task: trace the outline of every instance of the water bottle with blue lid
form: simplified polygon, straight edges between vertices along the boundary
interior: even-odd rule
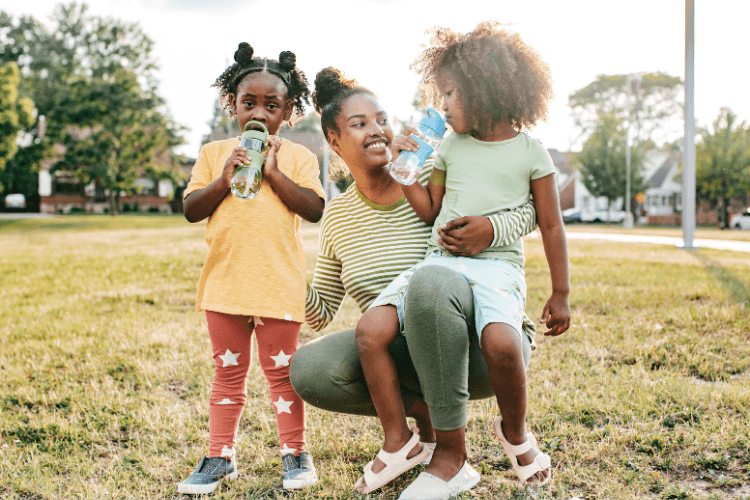
[[[406,185],[414,183],[417,179],[426,159],[439,147],[446,129],[445,120],[436,110],[429,108],[426,112],[426,116],[422,118],[416,128],[418,133],[410,135],[419,143],[419,150],[415,152],[409,151],[401,151],[400,155],[390,166],[389,171],[392,177],[400,183]]]
[[[265,158],[262,153],[267,149],[268,128],[262,123],[257,121],[251,120],[245,125],[243,134],[240,139],[240,146],[245,148],[250,158],[250,163],[236,167],[231,183],[231,192],[237,197],[243,199],[253,199],[259,191],[261,187],[262,177],[262,170],[265,163]]]

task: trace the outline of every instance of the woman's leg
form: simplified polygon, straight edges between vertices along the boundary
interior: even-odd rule
[[[272,403],[275,411],[279,437],[279,445],[283,454],[294,453],[297,457],[305,448],[304,432],[305,428],[305,413],[303,401],[295,392],[290,382],[289,375],[290,360],[295,353],[299,335],[300,323],[271,318],[261,318],[254,327],[256,335],[260,365],[268,381]]]
[[[235,453],[236,433],[240,418],[246,399],[246,380],[251,360],[251,345],[252,323],[248,323],[248,317],[206,311],[215,365],[215,371],[209,404],[209,457],[233,458]]]
[[[309,404],[327,411],[358,415],[377,416],[363,373],[356,342],[355,327],[319,337],[298,348],[291,362],[290,373],[291,382],[295,390],[303,400]],[[417,397],[421,397],[418,379],[409,355],[406,339],[399,335],[390,348],[401,385],[401,396],[408,415]]]
[[[470,357],[473,362],[474,372],[486,372],[487,368],[483,359],[470,352],[472,345],[470,338],[473,333],[473,298],[469,284],[461,275],[450,269],[434,265],[426,265],[415,271],[410,280],[406,297],[405,312],[405,334],[435,430],[437,446],[426,471],[446,481],[454,477],[462,467],[467,458],[465,443],[466,406],[470,396],[469,387]],[[484,396],[491,395],[491,387],[474,386],[474,390]],[[479,386],[482,377],[476,377],[477,373],[473,373],[473,379]],[[478,352],[476,339],[473,343],[474,350]]]

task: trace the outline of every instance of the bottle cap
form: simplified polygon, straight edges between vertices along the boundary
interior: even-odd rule
[[[432,108],[428,108],[426,111],[426,116],[420,120],[419,125],[430,129],[434,131],[439,137],[443,136],[446,130],[445,120],[443,118],[437,111]]]
[[[242,132],[241,140],[248,139],[256,139],[261,141],[264,143],[266,142],[268,135],[268,130],[266,126],[262,123],[254,120],[250,120],[245,124],[243,134]],[[248,127],[253,127],[252,129],[248,130]],[[259,127],[262,130],[258,130]]]
[[[434,148],[424,141],[415,135],[410,135],[419,145],[419,150],[415,152],[404,152],[401,154],[408,153],[413,154],[417,156],[420,165],[423,165],[428,157],[434,152]]]

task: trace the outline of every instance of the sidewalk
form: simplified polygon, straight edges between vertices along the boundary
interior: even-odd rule
[[[683,239],[678,237],[658,236],[631,234],[599,233],[576,232],[572,231],[566,233],[567,239],[598,240],[637,243],[645,243],[669,245],[679,247],[683,247]],[[694,239],[693,246],[697,247],[744,252],[750,253],[750,241],[706,239]],[[533,236],[538,237],[538,232],[535,232]]]

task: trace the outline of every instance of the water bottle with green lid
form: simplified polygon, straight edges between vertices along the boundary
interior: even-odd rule
[[[243,199],[253,199],[259,191],[261,187],[262,177],[262,170],[265,163],[265,158],[262,153],[267,149],[268,128],[262,123],[257,121],[251,120],[245,125],[243,134],[240,139],[240,146],[245,148],[250,158],[250,163],[236,167],[234,173],[231,183],[231,192],[237,197]]]

